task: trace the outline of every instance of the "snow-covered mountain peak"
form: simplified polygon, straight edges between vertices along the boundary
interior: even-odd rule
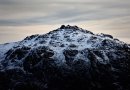
[[[113,38],[113,36],[106,34],[95,34],[90,31],[74,26],[66,25],[68,26],[62,25],[61,27],[46,34],[40,35],[34,35],[26,37],[24,40],[17,42],[0,45],[0,84],[0,90],[21,90],[21,88],[33,90],[67,90],[71,89],[92,90],[102,90],[106,89],[113,90],[129,90],[129,80],[130,72],[130,45],[118,40]]]
[[[40,47],[46,46],[53,50],[54,52],[61,53],[65,50],[68,49],[75,49],[80,51],[86,49],[96,49],[98,50],[117,49],[119,50],[125,47],[129,47],[126,44],[118,40],[113,38],[111,35],[105,34],[95,34],[90,31],[80,28],[76,26],[72,26],[68,25],[67,26],[63,25],[61,27],[55,30],[49,32],[49,33],[41,35],[32,35],[27,37],[23,40],[15,43],[11,43],[6,45],[0,45],[0,57],[3,57],[6,52],[11,49],[15,49],[25,47],[29,47],[31,51],[32,50]]]
[[[48,46],[52,48],[60,48],[64,49],[62,48],[67,48],[72,45],[74,45],[78,47],[78,49],[93,48],[100,48],[104,45],[109,47],[110,48],[109,44],[113,44],[114,46],[116,45],[120,46],[124,43],[118,40],[112,39],[114,38],[110,35],[106,34],[94,34],[91,32],[87,30],[80,28],[76,26],[72,26],[68,25],[67,26],[63,25],[61,27],[55,30],[49,32],[49,33],[41,35],[34,35],[27,37],[22,41],[21,40],[20,45],[31,46],[31,47],[44,46]]]

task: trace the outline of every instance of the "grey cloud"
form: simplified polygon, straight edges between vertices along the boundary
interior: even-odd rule
[[[124,17],[130,15],[130,11],[129,13],[130,7],[128,1],[126,0],[128,2],[124,2],[120,1],[119,3],[114,3],[118,1],[116,0],[112,1],[112,0],[106,2],[102,0],[96,0],[92,2],[93,1],[87,0],[77,0],[77,2],[73,2],[75,1],[73,0],[70,2],[67,0],[68,1],[54,0],[47,0],[49,1],[41,0],[36,0],[38,1],[32,0],[25,1],[15,0],[4,0],[6,1],[0,0],[0,5],[6,4],[4,5],[6,6],[0,6],[0,11],[4,13],[0,15],[0,24],[1,26],[5,25],[20,25],[45,24],[57,24],[67,22],[65,23],[73,22],[93,20],[97,20],[108,19],[119,17]],[[18,15],[20,16],[21,15],[20,19],[18,16]],[[33,15],[37,13],[38,13],[37,15]],[[39,12],[40,13],[42,14],[40,16]],[[45,16],[41,16],[44,15],[45,13]],[[29,16],[30,14],[30,18]],[[2,15],[3,17],[1,17]],[[2,18],[4,17],[4,19]]]
[[[1,11],[0,18],[0,26],[12,26],[17,26],[37,24],[57,24],[61,23],[78,22],[94,20],[110,19],[118,17],[125,17],[130,15],[130,1],[128,0],[108,0],[110,1],[102,0],[61,0],[25,0],[27,1],[19,0],[0,0],[0,13]]]

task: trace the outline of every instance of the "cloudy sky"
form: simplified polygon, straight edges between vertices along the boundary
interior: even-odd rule
[[[61,24],[65,24],[76,25],[78,26],[94,32],[95,33],[103,33],[112,34],[115,38],[119,38],[121,40],[125,42],[130,43],[130,0],[0,0],[0,43],[12,42],[21,40],[28,35],[35,34],[43,34],[50,31],[60,27]]]

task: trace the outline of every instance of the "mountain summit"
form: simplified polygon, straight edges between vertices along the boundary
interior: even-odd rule
[[[128,90],[130,85],[130,46],[127,44],[117,39],[113,38],[113,36],[106,34],[95,34],[87,30],[85,30],[76,26],[62,25],[61,27],[46,34],[40,35],[34,35],[26,37],[24,40],[17,42],[4,44],[0,45],[0,90],[43,90],[71,90],[75,89],[86,90]]]

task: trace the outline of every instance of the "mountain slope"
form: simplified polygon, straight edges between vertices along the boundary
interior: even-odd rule
[[[129,86],[130,80],[130,71],[129,67],[130,61],[130,46],[123,42],[113,38],[111,35],[105,34],[95,34],[89,31],[83,29],[76,26],[62,25],[61,27],[55,30],[43,35],[34,35],[27,37],[23,40],[18,42],[0,45],[0,90],[21,90],[25,89],[38,90],[66,90],[70,89],[93,90],[102,90],[106,89],[117,90],[128,90],[130,85]]]

